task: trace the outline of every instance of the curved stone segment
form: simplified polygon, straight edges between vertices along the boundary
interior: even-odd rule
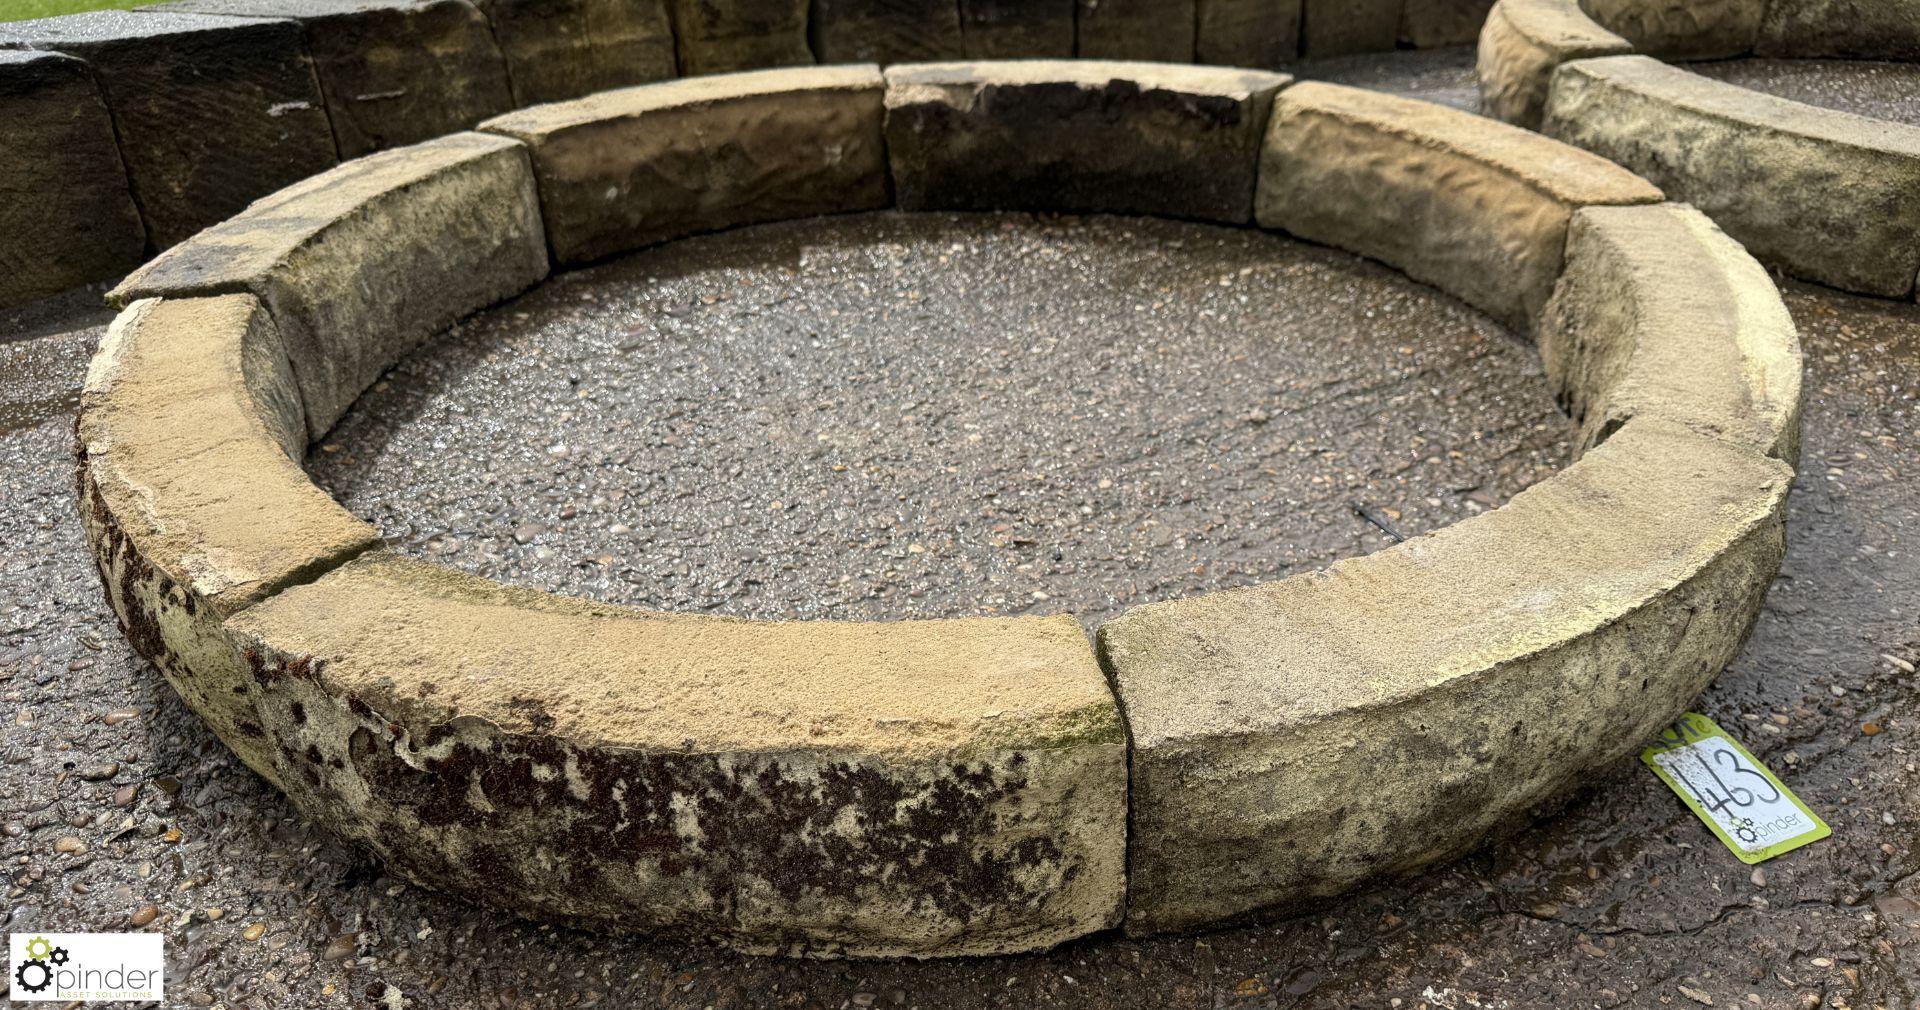
[[[471,127],[480,120],[514,107],[505,66],[486,17],[464,0],[179,0],[144,10],[290,19],[300,23],[322,92],[337,148],[342,159],[430,139]]]
[[[902,956],[985,954],[1044,947],[1118,923],[1123,891],[1127,751],[1121,720],[1083,632],[1071,617],[865,623],[748,621],[651,613],[515,589],[410,559],[376,552],[236,616],[228,624],[244,645],[286,789],[306,815],[368,846],[409,877],[548,918],[723,937],[729,944],[760,952]]]
[[[1553,71],[1564,62],[1591,57],[1632,53],[1632,43],[1595,23],[1582,12],[1576,0],[1500,0],[1490,12],[1480,34],[1476,56],[1477,75],[1484,112],[1500,120],[1537,130],[1544,111]]]
[[[884,141],[881,132],[883,79],[875,66],[790,69],[712,76],[607,92],[570,102],[524,110],[488,121],[482,129],[523,140],[532,152],[548,239],[557,261],[570,264],[590,261],[691,234],[756,223],[880,208],[888,204]]]
[[[1669,59],[1709,59],[1739,56],[1752,50],[1768,6],[1779,6],[1780,0],[1580,0],[1583,10],[1604,28],[1623,37],[1640,50]]]
[[[1560,274],[1568,221],[1573,211],[1586,205],[1658,202],[1662,194],[1646,181],[1598,157],[1521,129],[1436,104],[1343,86],[1309,81],[1282,92],[1276,100],[1261,162],[1256,216],[1260,225],[1376,258],[1466,301],[1520,332],[1529,332]]]
[[[1099,632],[1133,738],[1128,931],[1145,934],[1199,925],[1234,913],[1327,897],[1372,876],[1403,871],[1467,852],[1535,807],[1558,800],[1580,772],[1632,752],[1695,697],[1738,651],[1784,552],[1781,513],[1792,470],[1778,460],[1655,422],[1635,421],[1572,466],[1494,511],[1366,557],[1267,585],[1134,608]]]
[[[547,275],[548,262],[532,175],[523,146],[504,138],[468,132],[358,159],[260,200],[245,212],[170,250],[129,277],[109,295],[115,301],[249,291],[266,303],[281,331],[306,408],[307,433],[317,440],[376,377],[421,341],[457,319],[526,289]]]
[[[808,44],[809,0],[668,0],[676,39],[680,74],[689,76],[806,65],[816,62]]]
[[[325,105],[298,26],[290,21],[228,18],[176,13],[95,12],[29,21],[0,23],[0,47],[57,50],[87,61],[112,113],[121,156],[152,247],[162,250],[243,209],[249,201],[334,165],[338,159]]]
[[[1573,62],[1556,73],[1543,132],[1623,164],[1661,186],[1673,198],[1698,206],[1763,261],[1779,264],[1793,274],[1844,289],[1889,297],[1909,296],[1920,273],[1920,128],[1810,106],[1706,78],[1641,55]]]
[[[85,63],[57,53],[0,51],[0,122],[6,125],[4,143],[0,143],[0,306],[47,296],[77,285],[115,278],[139,263],[145,251],[145,231],[132,199],[116,143],[112,118]]]
[[[1920,5],[1910,0],[1769,0],[1755,47],[1760,55],[1791,57],[1824,57],[1920,61]]]
[[[1665,203],[1657,206],[1585,208],[1575,213],[1567,242],[1567,263],[1536,335],[1545,369],[1561,403],[1579,427],[1578,449],[1585,452],[1633,418],[1655,418],[1679,423],[1701,434],[1748,446],[1793,464],[1798,459],[1802,363],[1795,325],[1766,270],[1698,210]]]
[[[177,692],[249,766],[278,783],[264,730],[253,714],[252,683],[220,624],[226,617],[284,587],[313,576],[379,543],[378,534],[314,486],[296,462],[306,445],[306,421],[280,335],[259,302],[248,294],[198,299],[136,301],[116,319],[90,367],[77,423],[79,493],[84,528],[109,600],[131,645],[158,668]]]
[[[1102,61],[1010,61],[896,66],[887,70],[886,119],[887,147],[898,204],[904,210],[1049,210],[1156,214],[1237,224],[1250,219],[1260,140],[1275,93],[1292,79],[1284,75],[1219,68]]]
[[[675,77],[678,63],[675,37],[664,0],[474,0],[487,17],[506,61],[517,106],[570,99],[605,89],[628,86]]]

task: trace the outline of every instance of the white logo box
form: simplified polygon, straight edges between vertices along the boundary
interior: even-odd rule
[[[164,1001],[164,937],[157,933],[83,933],[17,932],[9,934],[9,998],[16,1002],[131,1001]]]

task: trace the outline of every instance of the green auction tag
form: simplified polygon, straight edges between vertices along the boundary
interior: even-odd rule
[[[1669,726],[1640,757],[1711,829],[1745,864],[1758,863],[1829,836],[1831,828],[1813,813],[1745,749],[1709,718],[1689,712]]]

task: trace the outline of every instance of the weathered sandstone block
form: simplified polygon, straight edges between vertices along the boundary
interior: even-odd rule
[[[1075,0],[959,0],[964,56],[969,59],[1070,58],[1075,54]]]
[[[1402,12],[1400,26],[1400,41],[1416,48],[1432,48],[1471,44],[1477,41],[1495,0],[1408,0]]]
[[[1100,645],[1115,679],[1133,739],[1128,930],[1142,934],[1195,926],[1240,911],[1295,905],[1337,893],[1369,877],[1402,872],[1467,852],[1544,804],[1557,802],[1581,772],[1639,749],[1653,732],[1683,709],[1739,649],[1783,554],[1782,508],[1791,468],[1753,451],[1638,419],[1561,473],[1496,510],[1376,553],[1266,585],[1134,608],[1101,629]]]
[[[813,54],[821,64],[880,63],[961,58],[964,54],[958,0],[812,0],[809,34]]]
[[[909,210],[1033,209],[1157,214],[1238,223],[1249,220],[1260,137],[1276,91],[1291,79],[1283,75],[1220,68],[1092,61],[1021,61],[900,66],[887,70],[887,144],[899,206]]]
[[[1769,0],[1580,0],[1586,13],[1601,25],[1631,42],[1639,51],[1666,59],[1708,59],[1741,55],[1752,50]]]
[[[4,124],[5,142],[0,144],[0,305],[9,305],[50,295],[74,286],[117,277],[138,264],[145,249],[145,232],[128,189],[110,115],[84,62],[56,53],[0,50],[0,123]]]
[[[483,129],[522,140],[531,148],[550,245],[559,262],[576,264],[691,234],[747,224],[884,207],[888,201],[881,125],[883,80],[875,66],[788,69],[710,76],[621,90],[508,114],[483,124]]]
[[[1576,0],[1500,0],[1489,13],[1480,35],[1476,58],[1479,83],[1484,111],[1491,117],[1537,130],[1545,107],[1550,80],[1555,69],[1564,62],[1589,57],[1632,53],[1632,44],[1595,23],[1581,11]]]
[[[815,60],[807,39],[809,0],[729,0],[723,4],[707,0],[670,0],[681,74],[689,76],[813,64]]]
[[[1920,5],[1910,0],[1768,0],[1756,43],[1756,51],[1762,55],[1792,57],[1823,57],[1909,61],[1920,60]]]
[[[1075,56],[1085,59],[1108,60],[1135,60],[1187,63],[1193,60],[1195,37],[1195,0],[1077,0]]]
[[[1802,363],[1795,325],[1767,271],[1701,213],[1683,205],[1663,204],[1632,207],[1588,207],[1575,213],[1567,242],[1567,264],[1539,327],[1538,342],[1549,380],[1580,431],[1578,450],[1592,448],[1633,418],[1657,418],[1681,424],[1703,435],[1739,443],[1794,464],[1798,458]]]
[[[131,188],[153,248],[165,248],[243,209],[251,200],[331,166],[338,160],[326,110],[298,25],[292,22],[135,11],[90,13],[0,24],[0,48],[55,49],[87,61],[110,109]]]
[[[485,16],[464,0],[177,0],[158,9],[191,13],[289,19],[301,23],[341,158],[347,158],[454,133],[514,106],[504,63]]]
[[[1194,63],[1247,68],[1269,69],[1298,58],[1300,47],[1302,0],[1197,0]]]
[[[1560,273],[1569,216],[1582,205],[1658,202],[1662,194],[1650,184],[1601,158],[1521,129],[1451,108],[1351,87],[1311,82],[1285,90],[1276,101],[1261,166],[1256,212],[1259,224],[1378,259],[1464,300],[1518,331],[1529,331]]]
[[[252,668],[286,788],[306,815],[369,847],[407,876],[540,916],[660,931],[718,935],[746,950],[891,956],[982,954],[1047,946],[1116,923],[1122,897],[1126,791],[1125,738],[1116,707],[1082,630],[1071,617],[865,623],[747,621],[645,612],[514,589],[410,559],[372,553],[312,584],[291,590],[231,620]]]
[[[1315,59],[1360,53],[1392,51],[1398,39],[1402,13],[1402,0],[1304,0],[1301,48],[1304,58]]]
[[[245,762],[277,783],[266,730],[254,717],[252,682],[220,624],[227,616],[289,585],[312,578],[380,542],[377,531],[349,514],[309,481],[298,461],[305,449],[307,425],[280,336],[259,302],[247,294],[199,299],[135,301],[116,319],[90,369],[77,422],[79,495],[83,523],[108,599],[131,645],[154,664],[178,693]]]
[[[545,277],[549,265],[526,149],[505,137],[466,133],[356,159],[260,200],[246,211],[160,256],[125,280],[110,296],[121,304],[136,298],[249,291],[265,302],[279,327],[306,406],[309,436],[324,435],[368,385],[414,346],[458,319],[530,287]]]
[[[603,90],[674,78],[677,66],[676,41],[665,0],[475,0],[487,16],[507,63],[517,106],[564,100]]]
[[[1809,106],[1697,75],[1643,55],[1581,61],[1557,71],[1542,131],[1624,165],[1662,187],[1673,199],[1694,204],[1763,261],[1781,265],[1796,275],[1849,290],[1890,297],[1909,296],[1920,273],[1920,128]]]

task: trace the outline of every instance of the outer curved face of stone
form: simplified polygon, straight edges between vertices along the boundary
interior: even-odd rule
[[[643,612],[518,590],[393,555],[371,554],[233,618],[255,677],[283,783],[306,814],[353,837],[414,878],[543,916],[719,936],[747,950],[892,956],[982,954],[1043,947],[1117,923],[1122,898],[1126,791],[1126,741],[1116,708],[1079,623],[1069,617],[867,623],[755,622]]]
[[[1343,86],[1311,82],[1291,87],[1277,97],[1261,163],[1256,215],[1260,225],[1370,256],[1438,286],[1522,332],[1529,331],[1560,273],[1568,219],[1581,205],[1655,203],[1662,194],[1644,180],[1597,157],[1518,128],[1434,104]]]
[[[1672,198],[1697,205],[1763,261],[1778,263],[1794,274],[1848,290],[1889,297],[1909,296],[1920,271],[1920,128],[1805,105],[1703,77],[1644,56],[1578,61],[1556,72],[1543,131],[1611,159],[1658,183]]]
[[[1802,366],[1796,328],[1766,270],[1699,211],[1680,205],[1585,208],[1575,213],[1567,244],[1567,264],[1536,335],[1548,378],[1580,432],[1578,448],[1584,452],[1632,419],[1658,418],[1682,424],[1706,436],[1749,446],[1793,464],[1798,458]]]
[[[1755,48],[1760,55],[1794,57],[1824,57],[1920,61],[1920,5],[1909,0],[1769,0]]]
[[[899,207],[908,210],[1029,209],[1144,213],[1242,224],[1250,218],[1260,141],[1275,92],[1292,79],[1264,72],[1144,63],[1080,61],[1017,61],[907,65],[887,70],[887,150]]]
[[[461,317],[521,291],[547,276],[547,256],[533,180],[524,147],[505,138],[469,133],[360,158],[255,202],[247,211],[170,250],[130,276],[109,296],[119,302],[150,296],[178,297],[250,291],[268,305],[281,331],[304,400],[309,437],[319,438],[375,378],[414,345]]]
[[[128,639],[229,746],[253,768],[277,782],[265,730],[254,717],[251,681],[220,624],[226,616],[282,588],[317,574],[379,543],[377,532],[345,511],[310,482],[296,460],[305,447],[306,423],[279,334],[257,300],[245,294],[202,299],[137,301],[117,318],[90,368],[77,424],[79,493],[84,526],[107,596]]]
[[[482,129],[523,140],[533,152],[548,240],[560,263],[585,262],[691,234],[740,225],[884,207],[888,203],[885,147],[881,132],[883,79],[875,66],[851,66],[762,71],[683,80],[601,93],[579,100],[528,109],[487,121]]]
[[[1657,422],[1634,421],[1561,474],[1524,492],[1500,509],[1372,555],[1268,585],[1135,608],[1099,632],[1133,738],[1128,931],[1143,934],[1193,926],[1232,914],[1329,896],[1370,876],[1407,870],[1470,850],[1535,806],[1561,799],[1577,772],[1633,751],[1710,681],[1740,647],[1784,552],[1781,513],[1792,470],[1780,461]]]
[[[1596,22],[1630,41],[1638,49],[1672,59],[1706,59],[1739,56],[1752,50],[1770,0],[1581,0],[1581,6]]]
[[[1576,0],[1500,0],[1490,12],[1480,34],[1476,58],[1480,93],[1487,115],[1534,130],[1538,127],[1545,107],[1551,75],[1558,66],[1573,59],[1631,53],[1632,44],[1595,23],[1582,12]]]

